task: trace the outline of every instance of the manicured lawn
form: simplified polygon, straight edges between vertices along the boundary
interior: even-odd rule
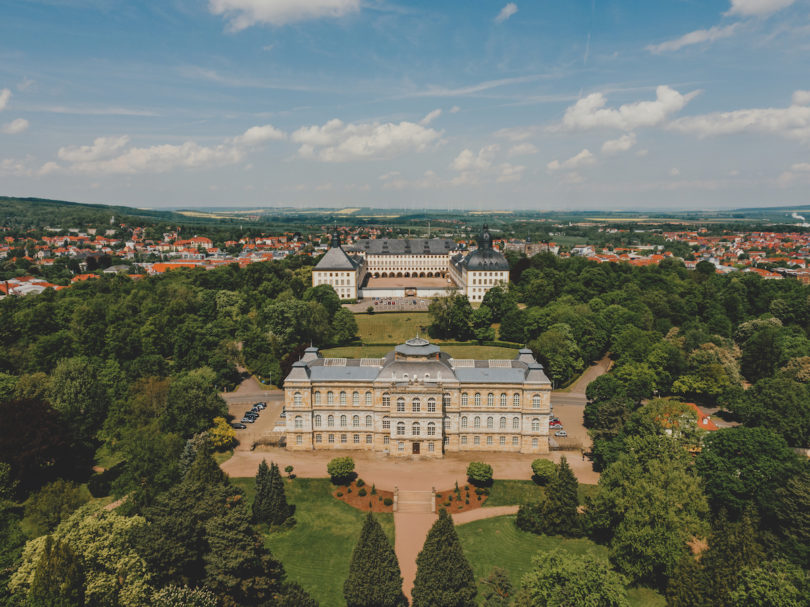
[[[517,355],[517,349],[489,346],[442,346],[442,350],[446,352],[451,356],[457,358],[494,359],[514,359]],[[377,358],[382,357],[392,350],[394,346],[349,346],[323,350],[322,354],[326,357],[369,358]]]
[[[514,516],[506,516],[477,521],[456,527],[464,552],[472,567],[477,580],[485,579],[495,565],[506,569],[515,588],[519,587],[522,576],[530,569],[533,556],[539,552],[560,549],[577,555],[590,554],[598,558],[607,559],[607,549],[586,539],[567,539],[558,537],[540,536],[521,531],[514,526]],[[665,605],[663,597],[648,589],[629,589],[628,594],[629,603],[634,607],[656,607]]]
[[[297,524],[288,531],[272,533],[265,536],[266,545],[282,563],[289,579],[298,582],[324,607],[343,605],[342,587],[347,576],[352,552],[359,536],[365,514],[331,497],[332,485],[328,479],[296,479],[286,484],[287,500],[296,506],[295,517]],[[249,501],[255,497],[254,478],[237,478],[230,481],[244,490]],[[393,545],[394,537],[393,514],[375,514],[378,519]]]
[[[224,452],[216,452],[212,455],[219,466],[232,457],[234,452],[233,449],[231,449]]]
[[[401,343],[408,339],[413,338],[418,334],[423,336],[427,334],[427,326],[431,323],[427,312],[403,312],[397,313],[355,314],[355,319],[358,326],[358,334],[361,340],[366,343]]]
[[[545,489],[532,481],[520,480],[495,480],[492,485],[489,499],[485,503],[485,507],[528,504],[537,502],[545,493]],[[584,504],[586,497],[593,496],[598,489],[597,485],[579,484],[578,495],[580,504]]]

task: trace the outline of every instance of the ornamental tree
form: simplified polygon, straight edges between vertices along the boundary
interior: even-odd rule
[[[466,471],[469,482],[478,487],[484,487],[492,484],[493,471],[492,466],[483,462],[471,462],[468,466]]]
[[[330,476],[333,483],[336,484],[342,484],[350,482],[355,475],[354,471],[355,467],[354,461],[350,456],[333,458],[327,465],[327,471]]]
[[[547,485],[552,479],[556,471],[556,467],[554,463],[547,459],[537,459],[532,462],[531,466],[533,473],[533,480],[540,485]]]

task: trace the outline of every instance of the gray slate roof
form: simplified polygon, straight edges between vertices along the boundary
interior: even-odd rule
[[[374,255],[445,255],[458,247],[452,239],[423,239],[419,238],[407,239],[389,239],[359,239],[349,250]]]
[[[339,246],[337,247],[331,247],[316,265],[314,269],[319,270],[328,270],[351,271],[355,270],[360,264],[352,258]]]

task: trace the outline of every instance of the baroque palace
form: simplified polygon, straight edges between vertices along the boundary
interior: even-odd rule
[[[313,269],[312,285],[330,284],[342,300],[372,297],[400,297],[408,295],[423,297],[441,296],[456,292],[466,295],[470,301],[481,301],[488,290],[494,286],[507,284],[509,279],[509,265],[504,256],[492,246],[492,238],[486,224],[478,237],[478,248],[466,254],[451,239],[360,239],[352,246],[343,247],[337,230],[333,234],[330,248]]]
[[[423,455],[441,457],[445,452],[482,451],[548,453],[551,383],[529,349],[520,349],[513,360],[487,360],[453,359],[436,345],[417,337],[397,346],[383,358],[365,359],[324,358],[314,346],[307,349],[302,359],[296,362],[284,382],[286,412],[286,449],[291,450],[368,450],[399,456]]]

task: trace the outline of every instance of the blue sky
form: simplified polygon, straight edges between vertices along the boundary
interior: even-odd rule
[[[0,194],[38,196],[149,207],[273,205],[499,209],[683,209],[810,203],[810,0],[573,0],[418,2],[371,0],[4,0],[0,8]]]

